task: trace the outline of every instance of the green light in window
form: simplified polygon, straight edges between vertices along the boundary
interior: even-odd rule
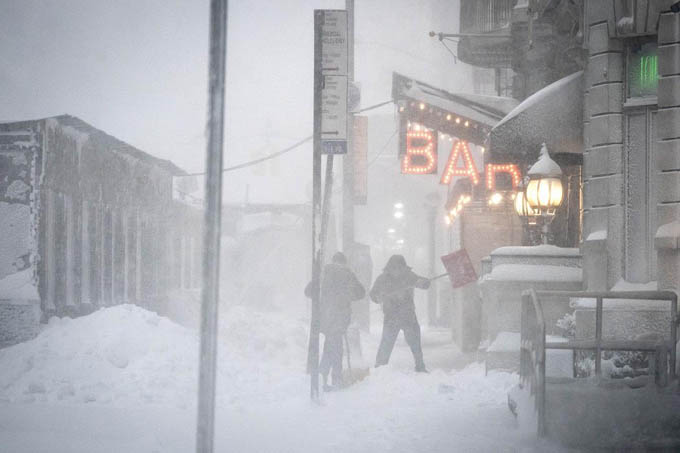
[[[653,88],[656,86],[658,78],[657,66],[658,60],[658,55],[648,55],[640,57],[640,75],[639,73],[640,86],[643,90]]]

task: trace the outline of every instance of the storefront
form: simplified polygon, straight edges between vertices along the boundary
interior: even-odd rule
[[[501,97],[464,94],[453,94],[398,74],[393,75],[393,98],[397,101],[400,140],[399,157],[404,177],[431,178],[433,190],[438,188],[447,195],[439,202],[431,222],[432,229],[439,229],[448,239],[433,257],[437,260],[448,252],[463,248],[467,250],[477,273],[481,273],[482,259],[496,248],[508,245],[520,245],[522,241],[522,225],[513,208],[514,196],[522,176],[517,165],[509,162],[499,164],[490,161],[487,148],[489,133],[497,123],[518,105],[517,100]],[[440,300],[453,300],[453,317],[459,326],[463,322],[470,326],[479,326],[479,298],[475,283],[453,293],[446,281],[440,287]],[[475,348],[479,338],[465,334],[454,325],[454,339],[464,348]],[[479,333],[478,328],[469,329]]]

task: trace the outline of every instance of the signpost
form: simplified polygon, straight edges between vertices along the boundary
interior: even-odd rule
[[[312,279],[315,283],[320,281],[323,260],[332,186],[333,158],[335,154],[347,154],[347,15],[345,11],[337,10],[314,10],[314,112],[313,157],[312,228]],[[320,318],[319,308],[320,302],[320,284],[312,284],[312,302],[308,356],[308,371],[311,377],[310,393],[311,399],[317,401],[319,397],[319,381],[318,376],[319,356]],[[322,154],[327,154],[323,210],[321,200],[321,184]]]
[[[323,154],[347,154],[347,126],[348,70],[347,12],[343,10],[321,10],[322,17],[321,30],[321,76],[323,80],[321,98],[321,145]],[[315,77],[318,72],[315,67]]]

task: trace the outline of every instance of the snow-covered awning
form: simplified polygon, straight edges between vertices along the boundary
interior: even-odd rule
[[[409,119],[425,126],[480,145],[485,144],[490,129],[518,105],[517,100],[505,97],[457,93],[451,93],[423,82],[402,75],[397,73],[393,73],[393,81],[392,94],[394,100],[404,103],[401,113]]]
[[[505,116],[491,131],[489,139],[489,147],[492,161],[499,162],[515,161],[519,158],[532,163],[537,157],[542,143],[546,144],[551,153],[583,154],[583,127],[582,123],[583,107],[583,71],[579,71],[555,82],[538,91],[526,99]]]

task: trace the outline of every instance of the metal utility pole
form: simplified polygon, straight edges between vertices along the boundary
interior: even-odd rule
[[[313,181],[312,204],[312,294],[310,337],[308,352],[308,371],[311,377],[310,386],[310,398],[315,401],[319,399],[319,384],[318,380],[320,319],[319,315],[320,291],[321,257],[317,247],[318,219],[320,218],[321,202],[321,100],[324,77],[321,73],[322,45],[322,30],[324,15],[322,11],[314,10],[314,89],[313,142]]]
[[[313,150],[312,234],[312,301],[310,335],[308,354],[308,371],[311,376],[310,397],[316,401],[319,397],[319,382],[318,378],[319,356],[320,318],[319,314],[321,269],[323,261],[332,189],[333,155],[347,153],[347,103],[346,12],[342,10],[314,10],[314,117]],[[323,209],[321,203],[321,180],[322,154],[327,154],[326,174]]]
[[[197,453],[213,453],[214,439],[215,392],[217,344],[217,327],[219,292],[219,269],[220,249],[222,181],[226,56],[227,16],[228,0],[211,0],[210,11],[209,52],[209,81],[206,171],[206,196],[204,222],[201,313],[200,352],[196,448]]]
[[[353,148],[354,114],[350,112],[347,114],[348,127],[347,143],[348,153],[343,156],[343,167],[342,230],[342,243],[344,251],[350,255],[351,260],[354,243],[354,157],[352,151]],[[354,81],[354,0],[345,0],[345,8],[347,12],[348,40],[348,84],[351,86]]]

